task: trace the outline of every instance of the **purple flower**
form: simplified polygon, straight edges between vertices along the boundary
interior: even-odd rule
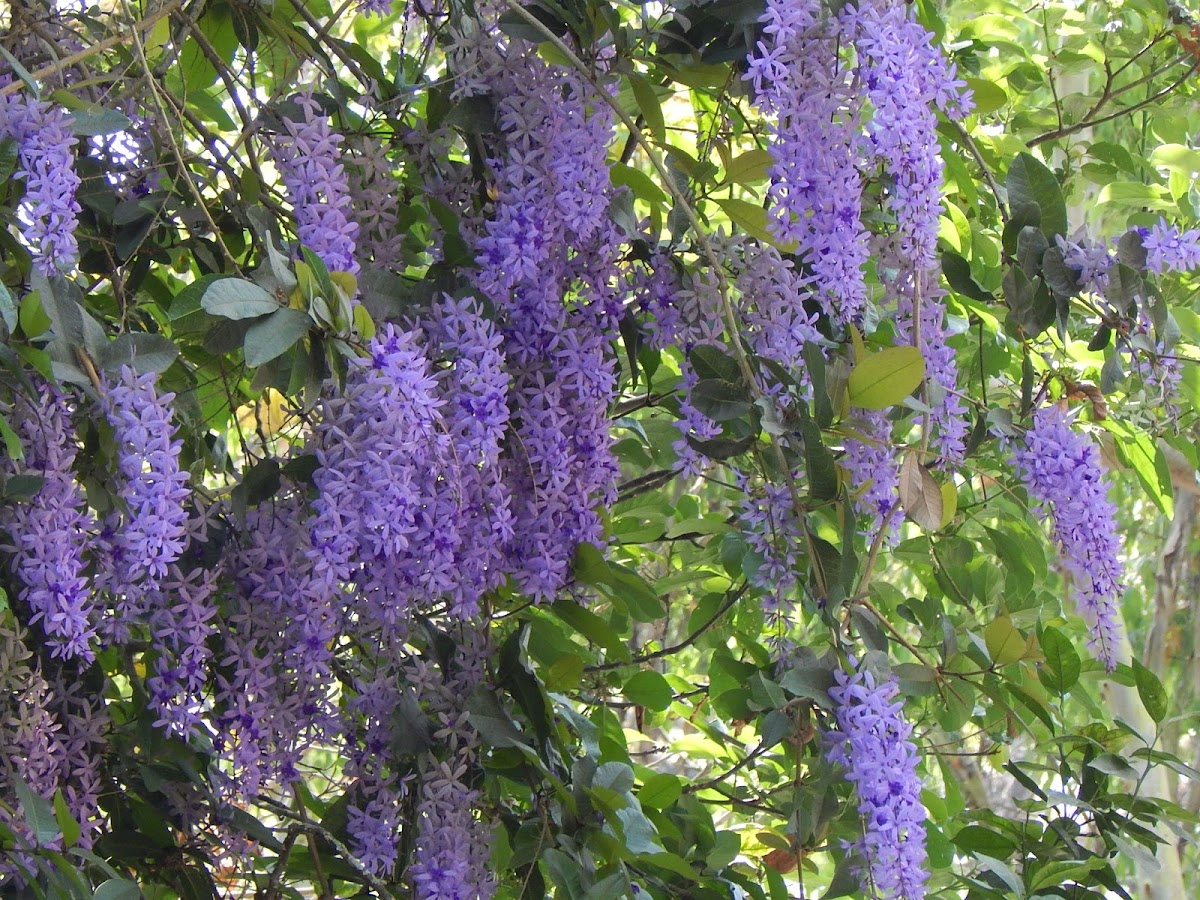
[[[915,18],[915,10],[909,5],[882,0],[864,0],[844,7],[839,15],[844,30],[853,40],[856,54],[855,81],[864,85],[873,110],[867,128],[868,152],[882,162],[889,179],[883,206],[896,218],[896,234],[892,244],[899,260],[915,269],[926,270],[935,267],[938,220],[941,210],[942,169],[935,108],[962,116],[969,106],[964,83],[956,79],[954,68],[933,43],[933,36]]]
[[[756,107],[774,117],[771,146],[770,227],[777,240],[784,244],[797,243],[801,257],[813,269],[816,289],[828,315],[844,323],[861,317],[867,295],[863,270],[869,254],[866,232],[861,221],[862,185],[858,155],[861,102],[840,65],[837,52],[841,29],[837,19],[828,15],[818,0],[769,0],[763,18],[765,38],[750,57],[747,77],[753,84]]]
[[[850,477],[850,483],[858,493],[855,500],[857,511],[871,516],[873,523],[870,530],[873,534],[888,520],[898,503],[899,461],[892,445],[892,427],[885,411],[859,410],[847,426],[860,436],[847,438],[842,463]],[[890,538],[894,538],[898,530],[899,520],[893,517]]]
[[[354,206],[354,215],[359,229],[358,251],[360,259],[372,261],[379,266],[394,269],[403,267],[402,258],[403,231],[398,225],[400,196],[393,164],[379,141],[371,136],[364,136],[356,144],[350,183]]]
[[[784,658],[793,645],[790,633],[796,623],[794,612],[797,574],[803,561],[805,542],[805,525],[798,515],[789,490],[786,485],[765,483],[757,491],[751,487],[749,480],[743,476],[739,479],[743,494],[739,519],[748,546],[756,558],[756,566],[747,570],[748,580],[765,593],[763,604],[765,624],[770,633],[766,640],[777,658]]]
[[[15,571],[22,586],[21,596],[32,612],[29,624],[40,625],[53,656],[89,662],[95,657],[91,644],[96,632],[93,616],[93,601],[86,571],[85,553],[95,524],[73,473],[76,444],[71,422],[75,404],[55,386],[43,385],[36,403],[23,398],[17,400],[18,433],[25,451],[24,464],[10,461],[4,465],[9,475],[33,475],[43,479],[39,490],[28,502],[9,505],[4,515],[15,558]]]
[[[1142,244],[1147,254],[1147,269],[1157,274],[1168,272],[1188,272],[1200,267],[1200,228],[1181,232],[1177,226],[1169,224],[1164,220],[1144,232]]]
[[[293,98],[303,114],[300,120],[282,119],[284,131],[275,141],[275,157],[295,212],[299,241],[319,256],[329,270],[358,274],[359,266],[355,256],[355,242],[360,227],[351,218],[353,210],[346,172],[341,162],[343,138],[330,127],[329,120],[311,94],[305,93]]]
[[[827,759],[844,768],[847,780],[854,785],[864,833],[852,846],[865,861],[860,873],[864,893],[886,900],[918,900],[925,897],[928,877],[925,828],[926,814],[920,799],[922,784],[917,772],[919,756],[911,737],[913,728],[903,717],[903,701],[897,698],[898,684],[894,676],[878,685],[871,671],[850,659],[851,670],[835,669],[836,686],[828,691],[836,706],[837,730],[828,733]]]
[[[358,0],[356,7],[359,12],[366,16],[375,16],[383,18],[391,14],[395,0]]]
[[[123,366],[117,381],[109,387],[103,402],[105,413],[114,430],[120,485],[120,497],[128,513],[127,520],[116,532],[115,543],[122,565],[121,575],[127,586],[142,577],[151,587],[166,574],[167,567],[178,559],[184,547],[187,519],[184,505],[188,498],[188,474],[180,469],[181,441],[175,438],[177,427],[172,421],[173,393],[158,393],[155,374],[137,375],[129,366]]]
[[[81,208],[75,197],[81,181],[74,170],[74,148],[77,142],[72,132],[70,118],[64,111],[44,101],[30,99],[21,94],[0,96],[0,140],[11,138],[16,142],[19,162],[17,177],[25,181],[25,194],[19,213],[23,235],[32,248],[34,265],[47,276],[73,268],[78,255],[75,233]]]
[[[1115,507],[1110,500],[1100,464],[1099,451],[1094,443],[1071,427],[1066,415],[1057,405],[1036,410],[1023,444],[1013,449],[1012,464],[1044,516],[1051,520],[1061,563],[1071,576],[1073,597],[1091,632],[1089,647],[1109,672],[1116,668],[1119,633],[1117,600],[1122,591],[1123,567],[1118,557],[1120,545],[1115,528]]]

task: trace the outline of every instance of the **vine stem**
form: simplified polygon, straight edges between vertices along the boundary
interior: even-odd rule
[[[235,273],[241,274],[241,269],[237,261],[228,248],[199,188],[193,180],[185,156],[173,129],[168,126],[165,130],[181,174],[212,232],[213,238]],[[141,34],[135,28],[130,35],[137,59],[141,67],[150,94],[164,122],[169,123],[172,119],[167,109],[145,52]],[[121,5],[130,19],[134,18],[128,0],[122,0]]]
[[[161,19],[170,15],[182,6],[183,0],[171,0],[134,25],[129,32],[113,35],[57,60],[31,73],[33,80],[39,81],[64,69],[121,44],[131,41],[140,41],[140,31],[150,28]],[[22,88],[24,82],[17,80],[0,87],[0,96],[14,93]]]
[[[686,194],[675,181],[661,158],[634,120],[594,78],[590,69],[569,46],[515,0],[504,0],[505,6],[542,35],[580,74],[617,116],[657,173],[674,201],[684,213],[695,234],[699,247],[711,266],[721,298],[722,315],[736,363],[747,388],[757,401],[765,398],[758,386],[749,358],[741,339],[739,325],[730,295],[731,288],[724,271],[724,264],[711,244],[698,214]],[[806,509],[780,444],[773,440],[767,447],[781,472],[797,515],[802,516]],[[805,538],[818,591],[824,596],[828,594],[826,580],[810,531],[806,527]]]

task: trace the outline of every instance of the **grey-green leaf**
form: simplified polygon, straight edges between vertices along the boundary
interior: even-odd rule
[[[103,348],[100,361],[101,367],[106,371],[115,372],[125,365],[129,365],[139,374],[159,374],[169,368],[179,354],[179,350],[172,341],[163,335],[142,332],[121,334]]]
[[[280,309],[280,305],[274,296],[261,287],[247,280],[235,278],[225,278],[214,282],[207,287],[201,299],[201,306],[211,314],[229,319],[238,320],[266,315]]]
[[[288,350],[307,334],[312,324],[310,317],[303,311],[278,307],[273,313],[262,321],[254,323],[247,331],[244,341],[245,362],[250,366],[259,366],[276,358]]]

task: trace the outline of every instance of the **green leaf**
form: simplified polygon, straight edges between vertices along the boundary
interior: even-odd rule
[[[1047,235],[1066,234],[1068,223],[1066,206],[1058,180],[1051,170],[1029,153],[1021,153],[1011,163],[1008,173],[1006,183],[1010,206],[1015,209],[1027,204],[1036,204],[1041,211],[1041,229]]]
[[[636,73],[630,73],[628,77],[633,93],[647,130],[659,144],[666,144],[666,130],[665,121],[661,106],[653,87],[645,77]]]
[[[59,837],[62,833],[53,808],[50,802],[35,792],[22,780],[18,778],[12,786],[19,802],[24,818],[32,833],[36,846],[46,846]]]
[[[18,325],[18,311],[11,294],[4,284],[0,282],[0,319],[3,323],[10,334],[14,332]]]
[[[93,105],[82,109],[74,111],[71,115],[73,133],[78,136],[94,136],[114,134],[126,131],[131,127],[131,120],[125,115],[117,111],[97,105]]]
[[[774,244],[775,240],[768,226],[768,213],[762,206],[744,200],[727,198],[716,201],[732,222],[748,235],[768,244]]]
[[[734,184],[754,184],[767,179],[773,158],[768,150],[755,149],[746,152],[732,159],[727,166],[723,183]]]
[[[920,385],[925,375],[925,362],[918,348],[908,346],[899,346],[885,349],[869,355],[857,363],[850,373],[847,387],[850,405],[865,409],[883,409],[901,402]]]
[[[998,859],[1005,859],[1010,857],[1017,847],[1016,843],[1010,838],[989,828],[972,824],[961,828],[955,835],[951,842],[963,853],[978,853]]]
[[[674,693],[667,681],[659,672],[646,670],[637,673],[628,680],[622,689],[624,696],[634,703],[655,711],[665,710],[674,698]]]
[[[675,803],[682,794],[682,786],[678,777],[669,773],[658,773],[647,778],[641,789],[637,793],[638,799],[642,806],[657,809],[665,809]]]
[[[64,848],[69,849],[75,845],[81,835],[81,825],[73,816],[67,804],[65,797],[60,787],[55,793],[53,799],[53,808],[56,820],[62,835]]]
[[[1038,670],[1039,679],[1045,688],[1063,696],[1077,683],[1081,670],[1081,660],[1071,641],[1059,629],[1047,625],[1041,632],[1040,643],[1045,662]]]
[[[995,619],[984,628],[984,639],[990,657],[997,666],[1006,666],[1019,660],[1026,654],[1026,641],[1007,616],[1002,616]]]
[[[280,310],[281,306],[274,296],[261,287],[247,280],[236,278],[221,278],[210,283],[206,288],[201,298],[201,307],[210,314],[233,320],[238,320],[258,317]]]
[[[941,259],[943,273],[949,286],[958,293],[964,296],[986,303],[994,302],[994,297],[992,293],[986,290],[977,283],[972,275],[969,262],[959,254],[947,251],[942,254]]]
[[[746,390],[738,384],[716,379],[704,379],[695,384],[689,393],[689,398],[697,410],[714,422],[722,422],[736,419],[749,413],[752,405]]]
[[[140,900],[142,893],[136,882],[123,878],[111,878],[99,885],[94,891],[93,900]]]
[[[20,461],[24,461],[24,452],[22,444],[19,437],[13,429],[4,415],[0,413],[0,431],[8,458],[13,460]]]
[[[1132,661],[1135,683],[1140,698],[1147,713],[1156,724],[1161,723],[1166,716],[1169,708],[1169,701],[1165,690],[1158,677],[1135,657]]]
[[[121,334],[104,347],[99,362],[104,371],[112,373],[117,372],[122,366],[129,365],[139,374],[160,374],[168,369],[179,355],[179,348],[165,335],[142,332]]]
[[[285,308],[276,308],[276,310],[263,320],[252,325],[245,334],[244,349],[246,364],[253,367],[262,365],[285,353],[308,333],[312,325],[311,317],[303,311]]]

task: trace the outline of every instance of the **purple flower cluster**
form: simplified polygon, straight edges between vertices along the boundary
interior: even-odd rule
[[[215,701],[217,731],[216,748],[231,770],[227,791],[251,798],[272,783],[287,784],[299,777],[299,764],[304,750],[338,732],[331,691],[335,680],[332,671],[332,647],[341,623],[337,613],[340,590],[337,582],[327,577],[328,567],[319,564],[299,499],[291,496],[248,512],[226,565],[236,587],[220,626],[224,656],[217,662]]]
[[[861,103],[836,55],[842,31],[837,19],[828,15],[820,0],[769,0],[763,18],[765,38],[750,57],[747,77],[753,84],[756,107],[773,116],[771,154],[771,230],[780,243],[796,243],[802,257],[815,273],[815,286],[829,316],[845,323],[862,317],[866,296],[863,268],[869,254],[867,235],[861,220],[862,185],[858,156]]]
[[[374,610],[393,626],[405,614],[410,597],[399,595],[402,571],[433,553],[440,542],[453,541],[454,522],[428,522],[424,493],[449,446],[437,384],[417,331],[400,331],[390,323],[371,341],[368,357],[352,360],[342,395],[327,401],[318,436],[317,456],[321,466],[315,478],[320,491],[313,526],[313,544],[342,583],[366,577],[382,590],[391,608]]]
[[[766,640],[777,659],[784,658],[793,645],[790,634],[795,624],[794,613],[795,593],[798,585],[797,572],[801,570],[805,545],[804,523],[797,514],[788,488],[784,485],[765,483],[756,491],[743,476],[739,482],[743,492],[739,519],[743,534],[755,559],[755,565],[747,570],[750,582],[765,593],[763,605],[765,622],[770,633]]]
[[[858,665],[851,659],[852,672],[838,668],[834,673],[836,685],[828,691],[836,706],[837,729],[828,734],[827,759],[844,768],[847,779],[854,785],[864,832],[853,847],[865,861],[860,874],[864,893],[883,900],[919,900],[926,896],[927,868],[925,813],[920,797],[922,785],[916,769],[919,759],[910,724],[903,717],[903,701],[897,698],[898,684],[894,675],[880,685],[867,667]]]
[[[1120,542],[1115,529],[1115,507],[1108,498],[1097,446],[1074,428],[1058,405],[1037,409],[1023,444],[1013,449],[1012,464],[1044,516],[1051,519],[1061,564],[1071,576],[1073,597],[1091,632],[1089,647],[1110,672],[1116,667],[1119,642],[1119,613],[1117,602],[1122,590],[1123,567],[1119,559]]]
[[[358,12],[366,16],[375,16],[383,18],[391,14],[394,4],[394,0],[359,0],[356,4],[356,8]]]
[[[432,738],[449,751],[447,760],[435,760],[429,753],[423,758],[416,851],[408,875],[417,900],[487,900],[496,892],[496,877],[489,869],[490,829],[477,810],[482,796],[468,785],[469,774],[476,764],[478,736],[464,712],[466,701],[483,678],[489,648],[486,626],[464,625],[449,671],[438,673],[422,660],[414,661],[408,671],[410,680],[416,687],[441,725]]]
[[[83,696],[78,682],[67,683],[59,674],[46,675],[28,648],[25,635],[10,614],[0,613],[0,683],[5,689],[0,701],[0,797],[15,798],[15,782],[22,781],[35,793],[48,800],[60,789],[74,819],[81,825],[79,845],[88,850],[101,823],[97,807],[102,782],[97,765],[103,743],[103,732],[107,723],[100,704]],[[37,841],[18,804],[14,816],[9,807],[0,803],[0,820],[32,845]],[[0,854],[0,882],[23,862],[31,862],[18,855]],[[56,838],[50,845],[61,849],[61,840]]]
[[[284,133],[278,136],[274,145],[275,157],[297,219],[297,232],[300,242],[318,255],[330,271],[343,271],[358,275],[359,269],[354,247],[360,226],[352,219],[353,209],[346,171],[341,163],[343,137],[332,129],[328,117],[309,92],[293,98],[303,116],[298,120],[282,118]]]
[[[933,37],[915,18],[915,7],[889,0],[863,0],[843,8],[839,16],[846,33],[852,35],[857,61],[853,78],[865,87],[873,110],[867,126],[870,153],[881,162],[890,178],[884,207],[896,218],[896,238],[893,249],[902,263],[924,271],[937,265],[936,246],[941,203],[942,173],[935,107],[959,117],[967,112],[970,103],[964,82],[957,80],[953,66],[933,43]]]
[[[384,268],[395,269],[402,267],[402,248],[404,234],[398,225],[400,199],[393,165],[380,142],[370,136],[365,136],[355,144],[354,165],[351,170],[350,185],[355,217],[358,227],[358,251],[361,261],[369,260]]]
[[[851,484],[858,493],[855,502],[858,512],[870,515],[873,522],[869,533],[876,533],[891,516],[898,504],[899,461],[892,446],[892,426],[885,411],[859,410],[847,426],[859,436],[847,438],[842,463],[849,475]],[[893,518],[891,533],[886,537],[895,538],[900,520]]]
[[[47,276],[73,268],[78,255],[76,232],[80,208],[75,196],[81,181],[74,169],[74,148],[77,141],[72,131],[70,118],[63,110],[45,101],[30,99],[21,94],[0,95],[0,140],[11,137],[17,145],[19,165],[17,177],[25,181],[25,194],[19,214],[25,239],[32,248],[35,267]]]
[[[622,303],[613,286],[622,280],[617,265],[619,241],[607,213],[611,189],[606,153],[612,138],[613,115],[605,101],[572,70],[545,63],[530,43],[505,37],[493,21],[463,21],[450,58],[455,70],[472,70],[460,91],[491,93],[500,129],[489,152],[497,199],[494,210],[472,237],[478,266],[474,276],[476,287],[496,308],[504,340],[503,348],[512,377],[509,479],[515,541],[510,554],[517,586],[539,600],[549,599],[568,582],[575,548],[582,541],[601,543],[602,531],[597,506],[612,502],[617,468],[611,453],[606,413],[616,387],[616,365],[609,344]]]
[[[127,585],[144,578],[151,587],[166,574],[167,567],[178,559],[184,547],[187,524],[188,474],[180,469],[181,440],[176,439],[177,426],[172,422],[173,393],[157,391],[155,374],[137,375],[129,366],[123,366],[117,380],[109,387],[102,406],[113,429],[118,455],[117,466],[121,478],[120,497],[128,512],[128,520],[117,532],[115,541]]]
[[[487,830],[475,816],[474,810],[480,798],[479,793],[465,786],[467,764],[459,759],[434,763],[425,772],[418,812],[420,836],[409,875],[416,900],[485,900],[495,893],[495,878],[488,870],[489,851]]]
[[[202,733],[205,691],[212,654],[208,643],[215,631],[213,620],[217,612],[215,602],[220,570],[196,568],[185,575],[176,564],[172,564],[149,598],[149,626],[160,654],[155,661],[153,674],[146,680],[151,704],[157,714],[155,725],[184,739]]]
[[[795,272],[790,262],[783,260],[775,247],[746,244],[742,249],[740,264],[735,280],[735,286],[740,294],[742,318],[749,330],[751,346],[757,355],[775,362],[798,377],[807,388],[807,368],[804,358],[804,348],[812,343],[820,344],[824,340],[815,325],[815,317],[807,314],[800,299],[810,293],[810,280]]]
[[[952,465],[961,462],[965,454],[965,444],[968,431],[968,418],[965,405],[957,389],[957,364],[955,351],[949,344],[950,333],[946,319],[945,305],[940,301],[945,292],[939,288],[931,290],[925,286],[934,279],[925,277],[925,270],[918,270],[911,276],[903,274],[891,287],[897,295],[898,331],[902,341],[913,342],[915,307],[920,303],[920,349],[925,362],[927,402],[931,409],[930,420],[935,430],[934,445],[940,452],[943,461]]]
[[[28,623],[40,625],[53,656],[89,662],[95,657],[91,642],[97,633],[85,554],[95,524],[73,473],[77,445],[71,423],[75,404],[55,387],[42,385],[36,405],[23,398],[17,401],[18,432],[26,456],[23,464],[8,460],[5,465],[8,475],[30,475],[42,478],[41,486],[29,502],[9,505],[3,515],[14,553],[16,574],[22,585],[21,597],[33,613]]]
[[[1200,268],[1200,229],[1182,231],[1176,226],[1161,221],[1148,229],[1141,229],[1144,248],[1147,254],[1147,268],[1156,274],[1162,274],[1166,272],[1188,272]]]

